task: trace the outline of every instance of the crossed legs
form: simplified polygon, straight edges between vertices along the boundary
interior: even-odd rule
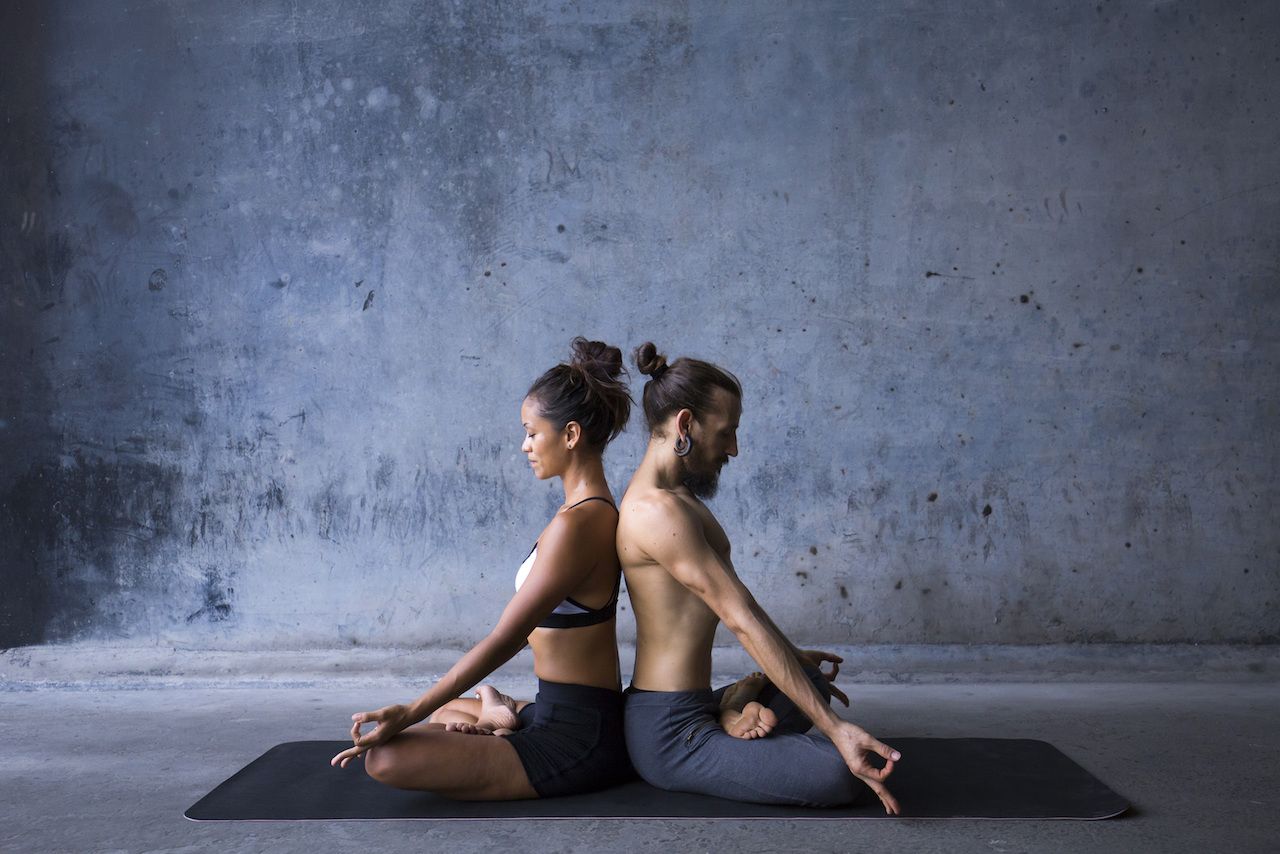
[[[383,745],[372,748],[364,754],[365,769],[369,775],[380,782],[397,788],[428,791],[458,800],[514,800],[538,797],[514,748],[503,738],[478,738],[462,732],[450,732],[439,723],[426,723],[407,728]]]
[[[459,698],[452,700],[433,713],[429,719],[431,723],[443,724],[448,731],[476,734],[506,735],[520,727],[518,712],[531,701],[516,700],[499,692],[490,685],[484,685],[476,690],[477,698]]]
[[[767,736],[779,721],[774,711],[757,700],[761,693],[770,683],[764,673],[756,672],[726,687],[720,699],[719,723],[726,733],[737,738],[752,739]]]

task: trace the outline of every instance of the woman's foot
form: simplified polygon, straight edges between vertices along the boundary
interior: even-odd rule
[[[521,726],[517,713],[517,702],[512,698],[499,692],[491,686],[485,685],[477,689],[476,693],[480,706],[477,717],[473,722],[463,721],[449,721],[445,723],[445,731],[476,735],[509,735]]]
[[[497,691],[493,686],[483,685],[476,691],[481,703],[480,713],[476,723],[477,728],[486,729],[497,735],[506,735],[520,727],[520,722],[516,712],[516,700]]]
[[[444,724],[445,731],[476,735],[493,735],[496,733],[489,729],[480,727],[478,724],[474,723],[458,721],[451,721]]]

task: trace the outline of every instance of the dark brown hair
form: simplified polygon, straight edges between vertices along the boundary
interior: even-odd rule
[[[631,400],[627,385],[618,378],[625,370],[620,349],[599,341],[590,341],[580,336],[571,341],[572,355],[569,362],[559,364],[545,372],[530,387],[526,396],[536,400],[539,413],[562,430],[572,420],[580,425],[583,437],[592,446],[603,450],[625,427],[630,415]]]
[[[646,423],[651,434],[672,414],[687,408],[697,417],[714,408],[713,393],[716,388],[723,389],[741,399],[742,394],[741,385],[733,374],[709,362],[687,357],[679,358],[669,365],[665,356],[658,353],[653,342],[647,342],[634,350],[633,358],[640,372],[651,377],[643,389],[642,400]]]

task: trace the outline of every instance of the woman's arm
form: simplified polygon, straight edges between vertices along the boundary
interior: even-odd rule
[[[553,518],[540,539],[534,566],[523,584],[506,606],[496,626],[486,637],[466,652],[444,676],[410,704],[389,706],[375,711],[354,714],[352,732],[354,746],[335,756],[330,764],[345,766],[353,759],[370,748],[383,743],[402,730],[425,719],[450,700],[463,694],[517,654],[526,643],[528,636],[547,615],[584,580],[595,566],[596,556],[586,514],[566,513]],[[360,727],[368,723],[378,724],[372,732],[361,736]]]

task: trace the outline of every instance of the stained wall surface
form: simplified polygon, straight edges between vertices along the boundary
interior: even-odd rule
[[[0,646],[123,640],[224,648],[465,643],[488,631],[511,590],[513,571],[563,495],[531,477],[520,449],[519,400],[578,334],[712,359],[735,371],[746,386],[740,448],[712,505],[735,543],[735,566],[778,622],[802,643],[1274,642],[1280,587],[1277,469],[1277,300],[1280,293],[1280,7],[1266,2],[1056,4],[684,2],[93,2],[5,3],[0,254]],[[639,416],[606,457],[619,496],[644,446]]]

